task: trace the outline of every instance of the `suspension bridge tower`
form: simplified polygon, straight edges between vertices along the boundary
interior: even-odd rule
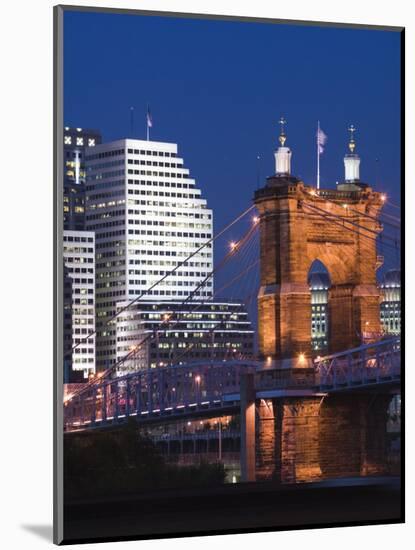
[[[307,185],[291,174],[292,151],[286,146],[285,119],[280,119],[279,147],[275,150],[275,174],[267,179],[264,187],[256,191],[254,201],[260,214],[260,287],[258,299],[259,354],[271,365],[285,367],[306,367],[311,354],[311,297],[307,279],[310,267],[315,260],[322,262],[328,270],[331,284],[329,292],[329,352],[342,351],[359,345],[365,340],[377,338],[380,333],[379,308],[380,302],[376,279],[376,270],[379,263],[376,248],[376,238],[382,229],[378,216],[382,207],[384,197],[359,179],[360,159],[357,153],[354,135],[355,128],[351,125],[348,152],[344,157],[345,179],[334,189],[320,189]]]

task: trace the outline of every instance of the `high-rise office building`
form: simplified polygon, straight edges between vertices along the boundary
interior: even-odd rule
[[[68,383],[72,382],[73,373],[72,368],[72,353],[71,351],[73,346],[72,337],[72,281],[68,267],[64,264],[63,272],[64,276],[64,281],[63,288],[64,292],[63,309],[63,340],[64,362],[64,383]]]
[[[213,247],[211,242],[198,252],[173,274],[149,291],[146,290],[212,238],[212,214],[178,152],[176,144],[128,139],[118,141],[97,145],[86,153],[87,182],[86,187],[86,228],[96,234],[97,368],[101,369],[113,365],[116,360],[116,324],[109,321],[116,312],[117,302],[138,298],[144,293],[143,299],[166,300],[185,299],[213,269]],[[213,296],[213,282],[211,278],[195,295],[194,299],[205,299]]]
[[[78,381],[80,371],[86,379],[89,374],[95,373],[95,335],[85,340],[86,336],[95,331],[95,238],[93,232],[64,230],[63,239],[64,277],[64,325],[65,359],[64,363],[65,373],[65,382]],[[68,358],[68,353],[72,348],[72,353]]]
[[[382,299],[380,307],[381,323],[382,329],[385,334],[398,335],[401,333],[401,274],[400,270],[394,269],[386,273],[380,286],[381,290],[381,299]]]
[[[210,360],[248,359],[254,356],[254,332],[244,304],[239,302],[199,302],[189,301],[184,305],[179,301],[139,301],[122,312],[117,319],[117,357],[118,361],[134,350],[133,358],[125,361],[120,368],[121,374],[127,371],[144,369],[193,361]],[[122,302],[117,305],[119,309],[124,308],[127,304]]]
[[[101,134],[95,130],[65,127],[64,130],[64,180],[63,184],[64,190],[64,229],[69,230],[85,230],[85,183],[86,179],[85,168],[85,152],[88,147],[93,147],[101,142]]]

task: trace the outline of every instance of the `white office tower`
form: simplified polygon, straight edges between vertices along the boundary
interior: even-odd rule
[[[213,246],[209,244],[178,269],[174,275],[169,276],[151,290],[146,290],[189,256],[212,237],[213,224],[212,213],[178,154],[176,144],[132,139],[125,139],[98,145],[86,153],[87,182],[86,193],[86,229],[96,231],[97,369],[107,368],[116,362],[116,345],[115,322],[107,322],[115,315],[117,302],[134,300],[143,294],[142,299],[176,300],[186,298],[213,269]],[[195,299],[205,299],[213,296],[213,282],[211,278],[208,283],[195,294]]]
[[[63,236],[63,253],[65,272],[66,287],[68,291],[68,299],[65,304],[65,323],[69,322],[69,326],[64,329],[66,333],[70,332],[72,340],[67,349],[74,348],[70,358],[70,366],[66,375],[66,382],[76,381],[76,375],[81,370],[85,379],[90,374],[95,373],[95,334],[86,340],[87,335],[95,332],[95,239],[94,232],[65,230]]]

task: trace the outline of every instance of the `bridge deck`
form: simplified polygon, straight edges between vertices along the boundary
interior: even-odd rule
[[[314,363],[314,368],[276,369],[266,369],[260,362],[242,361],[195,363],[136,372],[113,379],[99,379],[74,395],[69,397],[64,404],[64,422],[66,431],[87,429],[125,422],[131,416],[145,423],[171,419],[176,420],[192,417],[209,417],[237,413],[240,406],[240,387],[241,377],[249,373],[254,374],[256,395],[258,399],[323,396],[334,392],[357,391],[385,391],[400,385],[401,358],[399,338],[364,346],[318,359]]]

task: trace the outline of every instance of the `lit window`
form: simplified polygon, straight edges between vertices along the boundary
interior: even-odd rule
[[[95,138],[89,138],[88,141],[88,146],[90,147],[95,146]]]
[[[77,137],[76,140],[76,145],[79,146],[83,146],[83,138],[81,137]]]
[[[72,142],[71,137],[72,136],[65,136],[64,139],[64,144],[67,145],[71,145]]]

